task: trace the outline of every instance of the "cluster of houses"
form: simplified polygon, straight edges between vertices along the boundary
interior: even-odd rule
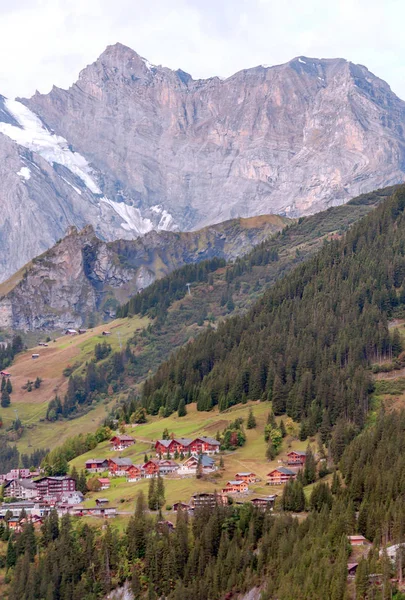
[[[209,456],[205,455],[196,456],[192,455],[185,460],[181,465],[172,459],[151,459],[143,464],[134,464],[130,458],[112,458],[100,459],[96,458],[87,460],[85,464],[86,470],[90,473],[103,473],[108,472],[109,477],[126,477],[128,482],[135,482],[142,479],[149,478],[159,475],[163,476],[174,475],[183,476],[196,475],[199,468],[202,474],[209,474],[215,472],[217,467],[213,458]],[[106,485],[110,486],[108,478],[98,478],[102,489],[107,489]]]
[[[196,438],[177,438],[163,439],[156,441],[155,446],[156,455],[160,457],[164,455],[172,457],[183,455],[199,455],[203,454],[210,455],[219,453],[220,447],[220,442],[214,438],[201,436]]]
[[[38,500],[48,502],[53,504],[58,503],[78,504],[83,501],[83,494],[76,490],[76,482],[72,477],[66,476],[42,476],[35,480],[30,478],[13,479],[6,481],[3,485],[3,496],[6,498],[15,498],[21,500]]]

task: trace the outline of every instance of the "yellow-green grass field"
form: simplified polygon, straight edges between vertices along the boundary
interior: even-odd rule
[[[25,428],[23,435],[16,443],[21,452],[30,452],[36,448],[54,448],[72,435],[94,431],[106,416],[109,404],[102,403],[89,410],[89,412],[74,420],[49,423],[44,420],[49,402],[56,394],[63,398],[67,388],[67,379],[62,373],[67,366],[76,366],[77,374],[82,371],[86,362],[94,356],[94,346],[105,341],[111,345],[114,350],[118,350],[121,345],[125,346],[126,342],[136,331],[146,327],[149,321],[145,318],[116,319],[107,325],[101,325],[92,329],[81,335],[71,336],[64,335],[49,343],[48,347],[38,346],[18,355],[9,370],[13,389],[11,396],[11,406],[0,409],[4,427],[9,426],[17,414]],[[28,380],[33,381],[39,376],[42,380],[40,388],[29,391],[22,389]],[[111,331],[111,336],[102,336],[104,330]],[[32,359],[33,352],[40,355],[38,359]]]
[[[199,435],[207,435],[215,437],[217,431],[221,431],[232,421],[239,417],[247,419],[249,409],[252,408],[257,421],[257,427],[250,430],[245,429],[247,440],[244,446],[232,452],[228,452],[223,455],[224,469],[198,480],[194,477],[185,477],[169,476],[164,478],[166,497],[165,505],[170,505],[178,501],[188,502],[193,493],[205,491],[209,492],[220,491],[228,481],[234,479],[237,472],[250,471],[257,475],[260,481],[249,485],[249,494],[245,498],[281,493],[282,487],[271,487],[266,484],[266,475],[272,469],[281,465],[289,449],[304,450],[308,444],[288,436],[284,439],[281,453],[272,463],[265,458],[266,446],[264,439],[264,429],[271,406],[270,402],[250,402],[246,404],[238,405],[221,414],[216,408],[210,412],[197,412],[195,404],[187,406],[187,416],[179,418],[176,413],[167,418],[149,417],[146,424],[127,427],[126,434],[133,435],[136,440],[135,445],[119,453],[111,450],[109,442],[103,442],[95,449],[71,461],[71,465],[80,470],[84,468],[86,460],[91,458],[130,457],[135,464],[143,462],[144,453],[154,457],[153,445],[156,440],[162,437],[162,432],[166,428],[178,437],[193,437]],[[137,482],[126,482],[125,478],[111,478],[111,489],[90,493],[86,497],[86,506],[93,506],[96,498],[101,496],[110,500],[112,506],[116,506],[119,511],[133,511],[137,495],[142,490],[147,495],[149,480],[141,480]]]

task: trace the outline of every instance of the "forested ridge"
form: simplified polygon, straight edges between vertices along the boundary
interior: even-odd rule
[[[405,301],[405,223],[404,219],[405,189],[403,185],[386,201],[353,227],[342,240],[332,240],[313,258],[298,267],[268,290],[245,316],[232,318],[218,326],[217,330],[208,330],[160,366],[156,374],[146,381],[143,392],[143,405],[154,414],[162,406],[175,411],[181,398],[188,402],[196,401],[200,410],[208,410],[217,403],[222,410],[245,399],[271,398],[275,414],[285,413],[302,422],[308,434],[322,428],[326,434],[341,416],[362,427],[367,412],[372,383],[368,366],[379,357],[390,357],[401,350],[399,336],[389,336],[388,319]]]

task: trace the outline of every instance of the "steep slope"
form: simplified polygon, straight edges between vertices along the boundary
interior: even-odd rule
[[[377,357],[391,356],[402,349],[397,335],[389,336],[387,318],[403,306],[405,301],[404,217],[405,186],[401,186],[391,197],[351,229],[344,238],[327,244],[315,257],[300,266],[276,283],[252,308],[244,317],[237,317],[220,324],[216,331],[207,331],[161,366],[155,376],[145,382],[143,404],[155,413],[162,404],[168,412],[175,410],[180,397],[189,402],[197,401],[200,410],[208,410],[218,403],[222,409],[247,399],[270,398],[276,414],[288,413],[293,418],[304,422],[308,432],[314,433],[321,425],[326,433],[341,416],[361,426],[368,411],[371,382],[368,366]]]
[[[50,247],[72,224],[80,228],[91,223],[101,240],[130,239],[153,229],[190,230],[235,217],[269,213],[306,214],[346,201],[353,195],[404,180],[404,103],[393,94],[388,85],[361,66],[339,59],[297,58],[284,65],[272,67],[262,66],[244,70],[223,81],[217,77],[196,81],[186,73],[152,65],[126,46],[119,44],[108,47],[97,61],[83,70],[77,82],[68,91],[55,88],[48,94],[17,102],[0,98],[0,197],[3,205],[0,220],[0,280],[4,280],[30,259]]]
[[[0,327],[9,327],[21,330],[44,329],[52,330],[69,326],[77,327],[114,313],[118,304],[164,275],[183,265],[217,257],[227,260],[243,255],[254,246],[284,227],[290,220],[284,217],[267,215],[248,219],[237,219],[190,233],[157,232],[153,231],[132,241],[103,242],[97,237],[93,228],[89,225],[78,232],[76,228],[71,228],[68,235],[47,252],[34,259],[11,278],[0,285]]]

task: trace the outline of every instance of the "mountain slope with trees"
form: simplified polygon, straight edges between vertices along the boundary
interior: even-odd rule
[[[306,433],[312,433],[321,428],[326,438],[332,426],[342,417],[358,426],[362,426],[369,407],[369,396],[372,386],[368,365],[378,357],[391,356],[401,350],[399,335],[389,336],[388,317],[405,302],[405,222],[403,211],[405,204],[405,187],[400,186],[389,199],[351,229],[342,240],[332,240],[315,257],[304,263],[274,285],[245,316],[237,317],[220,324],[216,331],[209,330],[162,365],[154,376],[145,382],[143,394],[143,405],[151,412],[159,411],[160,405],[175,411],[181,397],[188,402],[196,401],[201,410],[208,410],[216,403],[225,408],[245,399],[270,398],[276,415],[286,412],[295,419],[302,421]]]

